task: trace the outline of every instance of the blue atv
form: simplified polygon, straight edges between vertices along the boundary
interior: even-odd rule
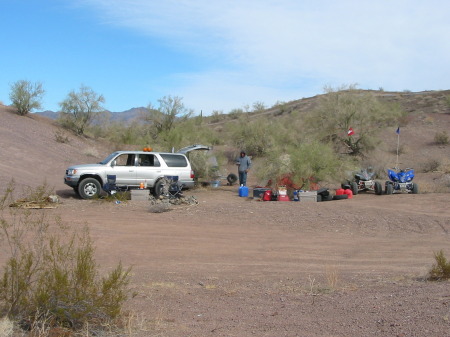
[[[418,194],[419,190],[418,185],[412,181],[414,177],[414,170],[410,168],[404,169],[406,170],[400,169],[401,170],[395,169],[392,170],[388,169],[388,176],[390,180],[386,181],[385,188],[385,194],[402,193],[407,193]]]

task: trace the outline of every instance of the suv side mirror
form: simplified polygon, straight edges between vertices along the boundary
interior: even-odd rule
[[[113,160],[111,163],[111,167],[117,166],[116,165],[116,160]]]

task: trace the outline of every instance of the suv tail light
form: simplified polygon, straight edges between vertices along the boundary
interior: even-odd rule
[[[194,172],[195,171],[191,170],[190,177],[192,179],[194,179],[195,175],[194,176]]]

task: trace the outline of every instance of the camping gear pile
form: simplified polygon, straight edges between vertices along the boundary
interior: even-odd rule
[[[343,186],[346,188],[340,188],[335,191],[333,195],[328,188],[322,188],[313,191],[295,190],[289,192],[286,186],[279,186],[275,191],[270,188],[262,187],[257,187],[253,189],[253,199],[260,201],[283,201],[306,202],[319,202],[336,200],[353,199],[353,193],[351,187]],[[240,191],[239,195],[244,196]],[[244,195],[248,197],[248,194]]]

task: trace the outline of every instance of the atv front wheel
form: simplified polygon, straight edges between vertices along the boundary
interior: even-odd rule
[[[416,183],[412,183],[412,190],[411,188],[412,194],[417,194],[419,193],[419,189],[417,184]]]
[[[382,186],[380,182],[376,181],[374,185],[374,190],[376,195],[381,195],[383,191],[382,188]]]
[[[351,184],[350,184],[353,195],[357,195],[358,193],[358,184],[355,182],[351,182]]]
[[[387,183],[389,184],[386,184],[385,192],[388,196],[389,195],[393,194],[393,185],[391,183]]]

